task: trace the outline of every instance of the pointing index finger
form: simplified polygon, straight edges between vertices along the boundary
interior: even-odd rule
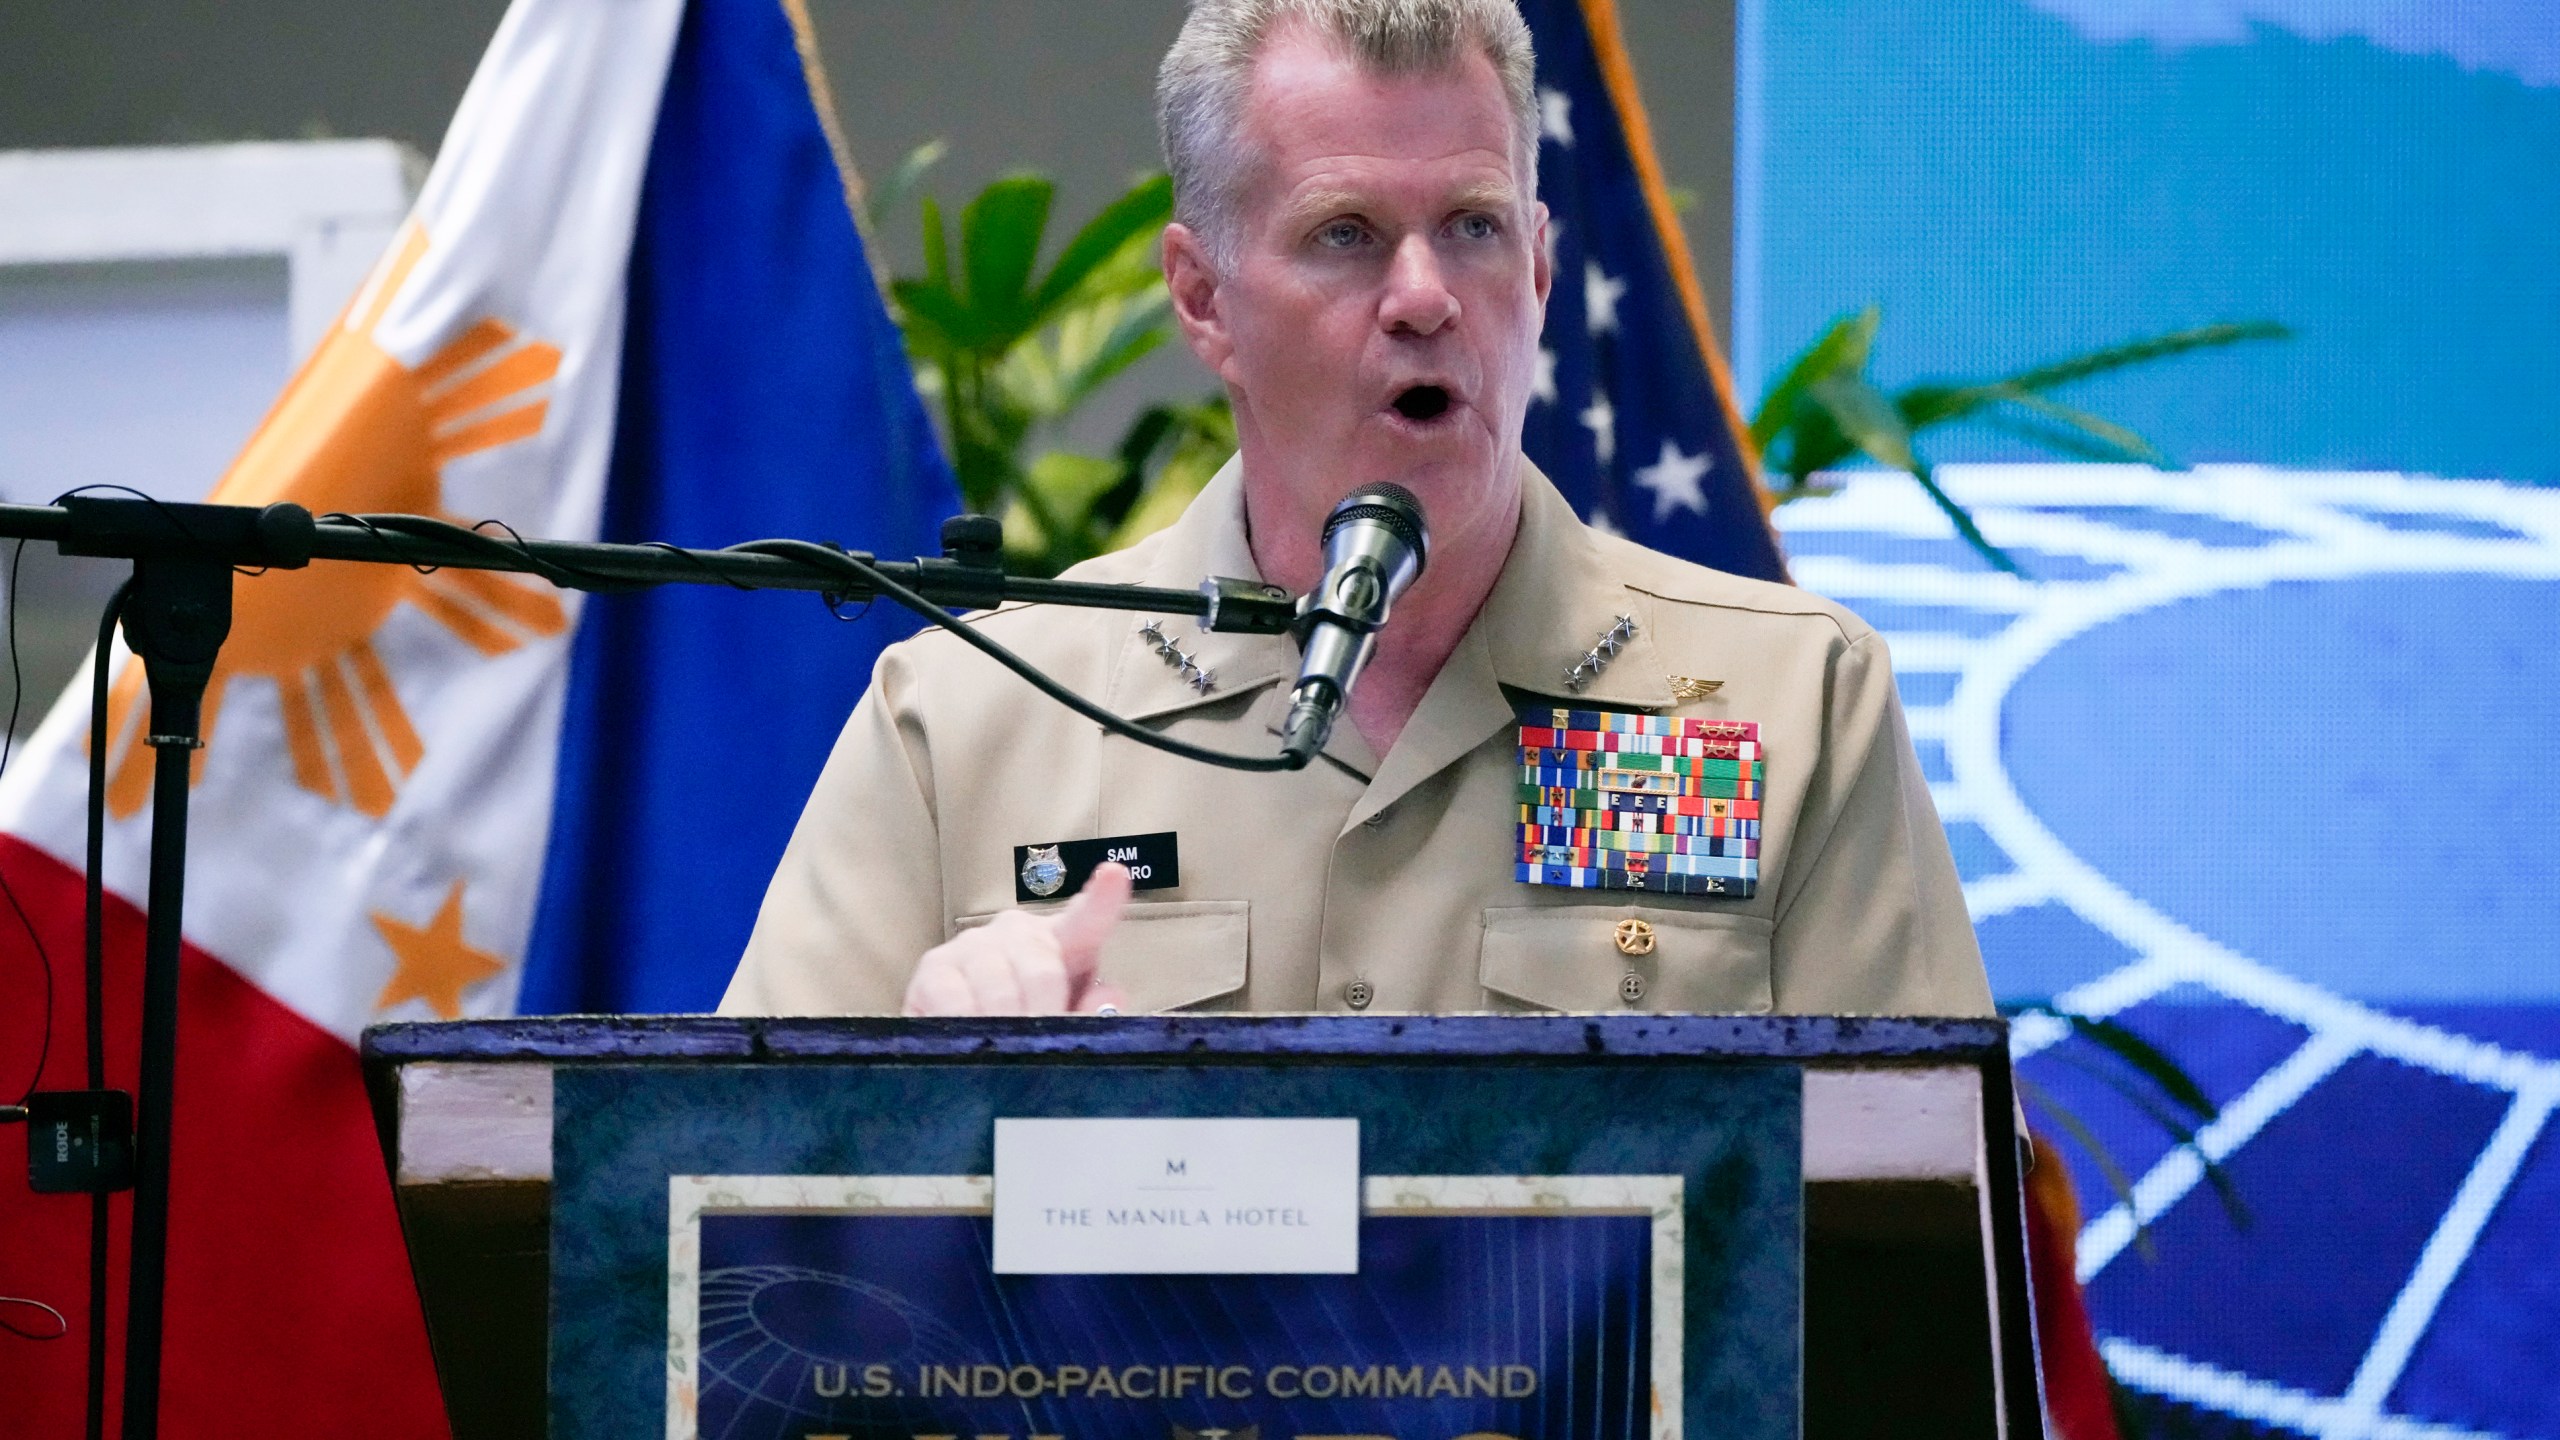
[[[1053,932],[1072,992],[1080,990],[1095,974],[1103,944],[1124,913],[1133,891],[1133,880],[1126,867],[1115,862],[1099,865],[1077,895],[1054,917]]]

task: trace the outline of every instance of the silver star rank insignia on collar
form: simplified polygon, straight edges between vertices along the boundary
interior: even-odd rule
[[[1149,620],[1141,625],[1139,633],[1160,658],[1200,695],[1211,694],[1217,686],[1215,672],[1200,667],[1191,653],[1184,650],[1165,633],[1160,622]]]
[[[1591,681],[1599,676],[1638,632],[1639,626],[1631,615],[1619,615],[1594,646],[1571,667],[1565,676],[1565,686],[1570,693],[1579,694]]]

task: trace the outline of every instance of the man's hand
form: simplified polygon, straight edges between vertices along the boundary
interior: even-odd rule
[[[1124,866],[1109,862],[1096,868],[1082,890],[1061,909],[1044,915],[1012,909],[926,953],[907,987],[902,1012],[908,1016],[1027,1015],[1094,1012],[1126,1001],[1116,988],[1096,978],[1101,945],[1120,920],[1132,894],[1132,876]]]

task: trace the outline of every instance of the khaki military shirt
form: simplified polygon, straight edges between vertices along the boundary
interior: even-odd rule
[[[801,817],[722,1009],[734,1013],[895,1013],[922,953],[1017,903],[1015,846],[1174,831],[1180,885],[1140,892],[1104,950],[1100,970],[1139,1009],[1449,1011],[1525,1009],[1976,1015],[1991,1011],[1985,975],[1947,846],[1910,744],[1881,638],[1845,609],[1799,590],[1713,572],[1589,529],[1526,460],[1517,541],[1488,600],[1385,757],[1373,756],[1347,718],[1320,759],[1294,775],[1211,769],[1102,732],[946,633],[931,629],[886,651]],[[1519,882],[1517,704],[1539,702],[1757,722],[1764,756],[1760,883],[1749,899],[1558,888]],[[978,620],[984,632],[1113,712],[1206,747],[1271,756],[1299,656],[1288,637],[1199,633],[1187,619],[1159,623],[1215,682],[1202,694],[1122,612],[1012,605]],[[1233,462],[1165,533],[1072,571],[1077,578],[1191,588],[1207,575],[1255,576]],[[1566,672],[1622,615],[1635,620],[1633,640],[1577,695]],[[1651,953],[1626,954],[1617,927],[1630,918],[1651,925]],[[1701,699],[1677,699],[1672,677],[1720,683]]]

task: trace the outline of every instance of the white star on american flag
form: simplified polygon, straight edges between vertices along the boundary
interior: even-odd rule
[[[1616,305],[1627,288],[1626,282],[1609,277],[1596,263],[1586,262],[1584,296],[1587,325],[1593,334],[1617,329]]]
[[[1684,509],[1703,514],[1709,508],[1700,481],[1712,466],[1712,459],[1704,454],[1693,456],[1683,454],[1672,440],[1665,438],[1657,462],[1634,471],[1633,482],[1653,492],[1656,504],[1655,523],[1665,521],[1675,509]]]
[[[1575,143],[1570,118],[1570,97],[1563,92],[1550,88],[1541,88],[1538,96],[1541,118],[1541,135],[1554,139],[1561,147],[1570,148]]]
[[[1605,394],[1595,392],[1590,404],[1578,417],[1581,423],[1593,433],[1598,463],[1603,467],[1610,465],[1613,459],[1616,440],[1614,410]]]

